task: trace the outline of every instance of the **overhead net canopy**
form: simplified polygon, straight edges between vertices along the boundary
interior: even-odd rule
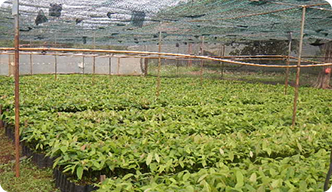
[[[41,0],[20,0],[21,26],[21,40],[30,41],[54,42],[68,44],[84,44],[111,45],[123,46],[156,44],[158,40],[158,34],[161,30],[164,43],[177,43],[200,42],[200,36],[206,36],[205,41],[214,43],[219,42],[244,42],[254,40],[288,40],[289,31],[293,33],[293,38],[299,39],[302,11],[302,5],[311,5],[307,9],[305,28],[305,40],[315,41],[319,40],[332,41],[332,8],[325,0],[199,0],[166,0],[162,1],[156,0],[98,0],[94,1],[86,0],[55,0],[51,1]],[[12,1],[5,1],[0,8],[0,39],[13,39],[14,34],[13,21],[11,14]]]

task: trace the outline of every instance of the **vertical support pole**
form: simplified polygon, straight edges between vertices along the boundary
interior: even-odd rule
[[[200,81],[202,87],[203,84],[203,73],[204,61],[205,60],[201,59],[200,72]],[[204,55],[204,46],[203,48],[204,44],[204,36],[201,36],[201,44],[200,49],[201,55]]]
[[[96,49],[96,41],[95,43],[96,37],[96,32],[94,31],[93,44],[94,49]]]
[[[12,70],[11,59],[11,55],[12,54],[8,53],[8,76],[11,76],[12,74]]]
[[[58,46],[57,45],[57,36],[55,32],[54,39],[54,47]]]
[[[294,128],[296,120],[297,104],[299,92],[300,75],[301,65],[301,61],[303,45],[304,28],[305,24],[306,8],[307,7],[303,6],[301,26],[301,32],[300,41],[299,50],[297,66],[296,82],[295,87],[295,94],[294,99],[293,112],[292,125]]]
[[[85,71],[85,56],[83,56],[83,66],[82,71],[84,77]]]
[[[57,54],[55,52],[54,58],[55,60],[54,63],[55,61],[54,66],[55,80],[57,80]]]
[[[4,126],[3,121],[4,120],[0,119],[0,128],[3,128]],[[1,116],[3,112],[2,111],[2,105],[0,105],[0,116]]]
[[[148,74],[148,67],[149,59],[148,58],[144,58],[144,68],[145,66],[144,72],[144,76],[147,76]]]
[[[30,75],[33,75],[33,56],[34,55],[30,54]]]
[[[108,73],[111,78],[111,71],[112,63],[112,59],[110,55],[109,58],[109,62],[108,60],[109,69]]]
[[[96,67],[95,66],[96,56],[93,56],[93,76],[95,73]]]
[[[92,84],[94,84],[95,80],[95,56],[93,56],[93,69],[92,74],[93,72],[92,77]]]
[[[15,93],[15,153],[16,151],[15,158],[15,167],[16,177],[20,177],[20,165],[19,136],[19,120],[20,116],[19,105],[19,43],[19,0],[14,0],[13,3],[13,15],[15,18],[15,38],[14,42],[15,46]]]
[[[119,57],[117,60],[117,75],[120,75],[120,63],[121,61]]]
[[[157,85],[156,96],[159,97],[160,93],[160,89],[161,79],[160,80],[161,73],[160,75],[161,71],[161,55],[159,55],[158,58],[158,70]],[[160,54],[162,46],[161,44],[162,38],[162,34],[160,29],[159,34],[159,44],[158,51]]]
[[[179,72],[179,60],[180,59],[176,58],[176,73],[178,76]],[[180,47],[179,44],[177,44],[178,48],[177,52],[179,55],[180,51]]]
[[[191,55],[192,53],[192,43],[188,43],[188,54]],[[188,63],[188,67],[192,67],[192,62],[191,58],[189,58]]]
[[[221,48],[220,55],[223,59],[224,58],[226,50],[226,46],[225,45],[221,45]],[[221,62],[221,77],[223,80],[224,76],[224,62]]]
[[[145,77],[148,75],[149,65],[148,67],[149,63],[149,59],[145,57],[144,60],[144,75]],[[147,53],[148,49],[148,45],[145,45],[144,47],[144,51],[146,51]]]
[[[289,42],[288,53],[288,57],[286,63],[287,66],[291,65],[290,64],[291,49],[292,43],[292,32],[289,32]],[[289,76],[290,68],[286,68],[285,85],[285,95],[287,95],[289,82]]]

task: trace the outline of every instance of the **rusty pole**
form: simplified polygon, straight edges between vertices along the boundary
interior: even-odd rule
[[[297,104],[299,92],[300,73],[301,67],[301,61],[303,45],[304,28],[305,24],[306,8],[304,5],[302,8],[302,15],[301,28],[301,32],[299,48],[298,60],[297,67],[296,81],[295,88],[295,94],[294,98],[293,113],[292,124],[293,128],[295,126],[296,118]]]
[[[203,72],[204,62],[201,58],[200,73],[200,82],[202,86],[203,84]],[[204,36],[202,36],[201,39],[201,44],[200,49],[201,55],[204,55],[204,46],[203,48],[204,44]]]
[[[292,32],[289,32],[289,44],[288,51],[288,55],[286,63],[287,67],[288,65],[289,67],[291,54],[292,38]],[[289,74],[290,68],[286,68],[285,86],[285,95],[287,95],[289,80]]]
[[[15,60],[14,58],[15,66],[15,72],[14,76],[15,80],[15,153],[16,151],[15,158],[15,167],[16,177],[20,177],[20,151],[19,146],[20,148],[19,139],[19,120],[20,116],[19,105],[19,0],[14,0],[13,3],[13,11],[12,13],[15,19],[15,38],[14,42],[15,48]]]
[[[161,57],[159,54],[158,61],[158,72],[157,83],[157,87],[156,96],[159,97],[160,93],[160,88],[161,80],[160,78],[161,74],[160,76],[161,70]],[[159,34],[159,44],[158,51],[160,54],[162,46],[161,44],[162,38],[162,34],[160,29]]]

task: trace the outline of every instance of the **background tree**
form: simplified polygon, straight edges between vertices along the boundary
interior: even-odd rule
[[[331,88],[330,83],[331,77],[331,73],[332,67],[330,66],[328,67],[323,67],[321,71],[318,76],[317,81],[314,83],[314,87],[319,88],[326,89]],[[322,51],[324,54],[324,62],[327,63],[331,63],[332,61],[332,42],[328,42],[330,43],[324,43],[326,44],[322,45]]]
[[[239,44],[239,46],[229,53],[231,55],[288,55],[288,49],[289,43],[288,41],[280,40],[270,40],[268,41],[254,41],[244,44],[246,45],[242,48]],[[292,52],[297,52],[298,46],[298,41],[294,40],[292,40]],[[275,61],[270,61],[273,63],[278,63]],[[263,63],[269,62],[267,61],[263,61]]]

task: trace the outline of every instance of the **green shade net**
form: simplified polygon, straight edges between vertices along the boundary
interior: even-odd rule
[[[279,40],[287,40],[289,32],[293,33],[293,39],[299,39],[302,13],[302,5],[317,5],[307,8],[304,39],[312,42],[317,40],[332,41],[332,8],[326,1],[318,0],[203,0],[192,1],[170,0],[161,2],[156,0],[132,1],[101,0],[97,1],[77,0],[79,1],[59,0],[52,1],[53,7],[46,1],[21,1],[20,3],[21,19],[21,40],[30,41],[39,41],[51,43],[91,44],[104,45],[121,45],[125,46],[158,44],[158,32],[162,30],[163,43],[168,44],[195,42],[200,42],[200,36],[206,36],[205,41],[209,43],[243,42],[255,40],[261,41],[274,39]],[[13,18],[11,14],[11,1],[6,1],[0,8],[0,39],[13,39]],[[41,9],[49,20],[36,26],[36,18]],[[61,5],[61,9],[54,8],[54,4]]]

